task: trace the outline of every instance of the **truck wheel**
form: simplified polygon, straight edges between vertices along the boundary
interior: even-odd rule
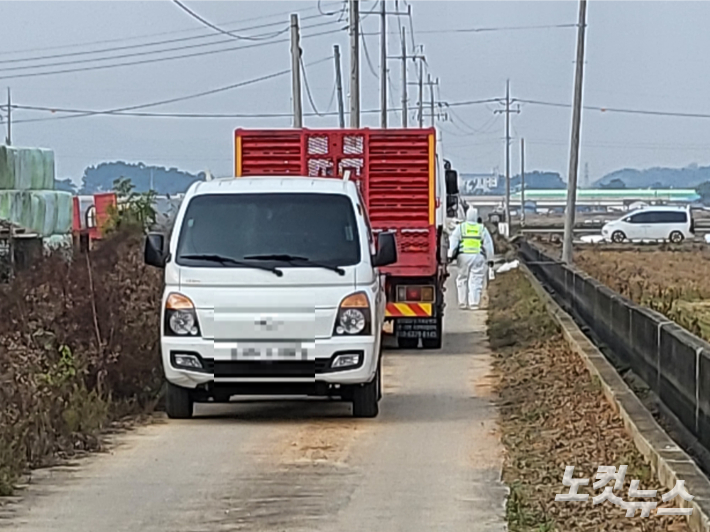
[[[382,398],[383,393],[382,382],[382,373],[381,369],[382,361],[382,354],[380,350],[380,353],[377,372],[378,376],[377,381],[377,397],[378,403]]]
[[[370,382],[353,389],[353,416],[357,418],[372,418],[377,417],[379,412],[378,401],[378,389],[380,386],[380,380],[381,376],[378,368],[374,379]]]
[[[422,338],[422,345],[424,349],[441,349],[442,345],[442,341],[443,339],[441,333],[435,338]]]
[[[167,414],[170,419],[188,419],[192,417],[193,413],[193,399],[189,389],[179,387],[169,382],[167,383],[166,406],[166,410]]]
[[[418,346],[419,338],[413,338],[397,337],[397,344],[400,349],[416,349]]]

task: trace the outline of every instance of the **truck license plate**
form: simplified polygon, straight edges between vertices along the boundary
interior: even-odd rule
[[[437,318],[422,318],[420,319],[400,319],[396,320],[396,336],[406,338],[436,338],[440,333],[437,324]]]
[[[231,360],[238,360],[308,360],[308,349],[298,345],[288,346],[265,346],[251,345],[249,346],[241,346],[231,349]]]

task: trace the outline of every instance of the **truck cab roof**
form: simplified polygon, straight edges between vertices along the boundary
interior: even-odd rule
[[[302,192],[337,193],[349,195],[356,193],[354,182],[341,179],[285,176],[281,177],[267,176],[269,177],[229,178],[221,178],[208,181],[198,181],[191,186],[186,195],[186,199],[199,195],[214,194],[291,192],[295,193]]]

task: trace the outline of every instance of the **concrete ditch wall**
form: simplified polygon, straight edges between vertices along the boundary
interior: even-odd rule
[[[617,365],[628,367],[646,382],[666,408],[682,423],[685,428],[706,449],[710,450],[710,344],[695,336],[660,314],[631,302],[587,275],[561,263],[524,240],[520,246],[520,252],[529,269],[554,292],[555,297],[565,310],[589,327],[593,334],[609,346],[615,357]]]

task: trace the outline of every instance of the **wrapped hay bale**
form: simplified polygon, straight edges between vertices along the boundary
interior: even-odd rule
[[[38,148],[20,148],[9,146],[0,146],[0,190],[53,190],[55,174],[54,167],[54,151]]]

